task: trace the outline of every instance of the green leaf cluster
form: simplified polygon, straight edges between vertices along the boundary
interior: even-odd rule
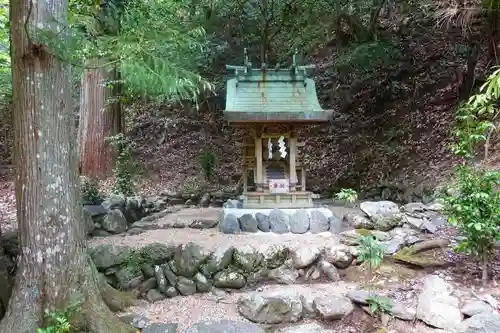
[[[361,262],[368,264],[370,272],[374,269],[378,268],[382,263],[384,256],[385,248],[384,244],[377,240],[374,236],[370,235],[361,235],[358,239],[359,244],[358,248],[359,252],[357,259]]]
[[[500,240],[500,172],[463,166],[459,168],[456,177],[456,182],[453,190],[444,195],[445,211],[451,224],[457,226],[465,238],[458,245],[457,250],[470,254],[483,257],[483,255],[490,256],[494,251],[496,241]]]
[[[106,138],[106,142],[111,144],[114,148],[117,155],[116,160],[115,168],[113,169],[115,178],[115,182],[113,191],[117,194],[127,196],[132,196],[135,192],[134,178],[139,174],[139,166],[133,157],[132,144],[125,136],[122,132],[116,135]]]

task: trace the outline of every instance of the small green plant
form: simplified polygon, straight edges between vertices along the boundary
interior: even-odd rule
[[[200,165],[206,180],[211,180],[214,171],[216,160],[216,156],[214,152],[210,150],[211,151],[205,151],[200,157]]]
[[[483,284],[487,284],[488,274],[488,266],[494,252],[496,243],[500,238],[500,172],[462,166],[458,169],[454,191],[449,191],[443,195],[445,207],[445,212],[448,217],[448,221],[453,225],[457,226],[465,238],[459,244],[454,250],[462,252],[478,257],[482,264],[482,280]]]
[[[335,194],[335,198],[339,200],[342,200],[346,202],[351,203],[355,202],[358,198],[358,196],[357,192],[353,189],[342,189],[337,193]]]
[[[108,138],[105,140],[114,147],[117,155],[114,171],[115,177],[116,178],[113,191],[117,194],[125,195],[126,196],[133,195],[135,191],[134,179],[138,173],[139,166],[134,160],[132,154],[132,143],[121,133],[119,134]]]
[[[389,298],[384,296],[374,295],[373,296],[369,296],[366,300],[368,304],[370,312],[374,315],[381,314],[391,314],[392,306],[392,300]]]
[[[384,256],[385,246],[379,241],[371,235],[362,235],[358,237],[359,245],[359,251],[358,260],[367,265],[371,276],[374,269],[378,268],[381,264],[383,260]]]
[[[78,307],[78,304],[70,306],[67,311],[57,311],[53,312],[46,309],[44,315],[44,327],[37,329],[36,333],[69,333],[71,328],[70,319]]]
[[[99,186],[97,181],[90,179],[86,177],[82,177],[81,182],[81,188],[80,186],[83,201],[88,204],[93,204],[93,205],[101,203],[103,198],[102,195],[99,190]]]
[[[125,268],[130,272],[133,274],[137,274],[141,272],[140,266],[145,263],[147,262],[146,258],[143,256],[141,251],[132,251],[125,259],[122,263],[121,266]]]

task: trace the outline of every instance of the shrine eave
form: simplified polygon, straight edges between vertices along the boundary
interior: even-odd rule
[[[230,123],[277,123],[275,122],[284,123],[305,123],[309,124],[329,122],[332,118],[333,112],[332,110],[324,110],[312,112],[241,112],[228,110],[224,110],[224,119]]]

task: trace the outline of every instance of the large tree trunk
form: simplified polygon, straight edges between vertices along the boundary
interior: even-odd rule
[[[105,68],[99,68],[100,61],[94,60],[88,63],[92,68],[86,69],[82,75],[81,84],[80,111],[80,116],[78,136],[80,163],[80,170],[81,174],[93,179],[102,179],[108,176],[112,168],[113,157],[112,148],[105,140],[108,137],[120,133],[122,129],[122,124],[120,103],[111,99],[115,98],[116,88],[111,88],[107,86],[107,82],[116,80],[116,68],[110,71]]]
[[[62,36],[67,19],[68,0],[14,0],[10,2],[12,38],[12,60],[15,140],[14,157],[17,172],[16,187],[17,211],[20,235],[21,252],[15,284],[5,317],[0,324],[0,332],[32,333],[43,324],[45,310],[64,310],[75,301],[80,304],[80,315],[89,330],[97,333],[112,332],[134,332],[133,328],[122,323],[106,306],[101,296],[96,271],[87,254],[82,221],[82,211],[79,200],[74,120],[71,108],[70,70],[68,65],[59,61],[46,46],[37,44],[35,27],[53,30],[55,36]]]

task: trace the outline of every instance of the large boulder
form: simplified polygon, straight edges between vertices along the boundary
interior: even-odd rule
[[[156,242],[148,244],[140,249],[139,252],[140,257],[146,262],[153,265],[160,265],[165,263],[172,259],[174,255],[176,247],[170,246],[160,243]]]
[[[255,324],[251,323],[237,321],[227,320],[223,320],[219,321],[204,321],[196,324],[188,328],[184,333],[265,333],[264,329],[261,328]]]
[[[306,233],[309,229],[310,223],[309,217],[306,210],[300,209],[290,216],[289,220],[290,232],[298,234],[302,234]]]
[[[218,288],[222,288],[239,289],[244,287],[246,283],[245,277],[241,274],[232,270],[228,269],[222,271],[215,274],[214,279],[214,286]]]
[[[243,214],[239,219],[239,220],[241,231],[246,232],[257,232],[258,230],[258,223],[256,219],[253,215],[249,214]]]
[[[232,234],[239,233],[241,230],[239,221],[237,217],[233,214],[228,214],[223,217],[221,224],[220,222],[220,228],[222,232],[228,234]]]
[[[175,264],[175,268],[179,276],[190,277],[194,276],[201,264],[205,262],[208,258],[209,254],[200,246],[191,242],[185,245],[181,245],[176,248],[174,258]]]
[[[280,234],[287,233],[290,231],[290,219],[288,215],[282,211],[278,209],[274,209],[270,212],[269,217],[270,229],[272,232]]]
[[[374,228],[378,230],[387,231],[402,224],[404,218],[400,211],[399,207],[396,203],[389,201],[365,201],[360,204],[360,208],[370,219],[374,224]]]
[[[271,324],[290,323],[299,321],[302,317],[303,308],[301,298],[297,293],[286,291],[270,291],[266,292],[252,292],[241,296],[238,302],[238,310],[241,315],[251,321],[256,323]]]
[[[264,262],[264,255],[257,250],[253,247],[249,245],[245,245],[236,249],[235,250],[233,256],[234,264],[245,272],[254,272],[263,266]]]
[[[324,320],[337,320],[341,319],[351,313],[355,309],[350,299],[340,295],[324,295],[326,296],[316,298],[313,303],[313,307],[319,316]]]
[[[311,233],[319,233],[328,231],[330,226],[329,223],[328,219],[321,211],[313,210],[311,213],[310,220],[310,224],[309,229]]]
[[[106,215],[103,220],[101,224],[103,229],[111,233],[116,234],[125,232],[128,228],[128,224],[126,219],[122,211],[118,209],[111,209]]]
[[[453,289],[451,285],[436,275],[432,275],[425,278],[423,289],[418,298],[418,303],[416,313],[417,318],[429,325],[437,328],[446,329],[457,330],[460,328],[462,317],[459,307],[459,301],[457,297],[452,295]]]
[[[259,213],[256,213],[255,217],[257,221],[257,226],[259,230],[265,232],[269,232],[271,228],[270,224],[269,217],[262,213],[258,212]]]
[[[234,251],[234,247],[227,245],[222,245],[215,250],[210,256],[208,260],[204,266],[204,273],[211,275],[224,269],[228,267],[231,262]]]
[[[294,267],[298,269],[307,267],[308,266],[312,264],[320,255],[320,250],[316,248],[310,247],[302,247],[292,251],[292,259]]]
[[[111,244],[101,244],[103,245],[98,245],[90,250],[91,257],[94,263],[97,268],[102,270],[110,267],[124,263],[128,258],[133,255],[132,249],[128,247],[118,246]]]
[[[330,247],[325,248],[323,251],[323,259],[327,262],[331,264],[340,269],[344,269],[350,266],[353,260],[353,256],[349,247],[349,246],[342,244],[338,244]]]
[[[466,333],[496,333],[500,332],[500,314],[493,312],[482,312],[471,317],[465,320],[462,324],[462,330]]]

